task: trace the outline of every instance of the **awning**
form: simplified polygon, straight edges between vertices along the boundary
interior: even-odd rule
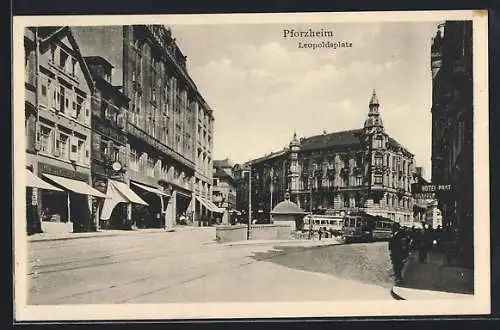
[[[226,210],[224,208],[220,208],[211,201],[207,199],[206,198],[206,202],[210,205],[213,212],[222,213]]]
[[[130,183],[144,190],[149,192],[154,193],[161,196],[170,196],[170,195],[155,188],[141,184],[130,181],[132,182]]]
[[[126,184],[113,180],[109,180],[108,182],[106,194],[107,197],[104,202],[100,218],[103,220],[107,220],[110,219],[112,212],[116,205],[123,202],[128,203],[130,202],[143,205],[148,205],[145,201],[132,191]]]
[[[131,202],[134,203],[144,205],[148,205],[148,203],[146,202],[139,196],[133,191],[131,190],[129,186],[124,183],[112,180],[109,180],[109,183],[113,186]]]
[[[63,191],[63,190],[52,185],[44,181],[36,175],[30,171],[31,170],[26,169],[26,186],[29,187],[45,189],[46,190]]]
[[[212,211],[211,207],[206,201],[206,200],[198,196],[195,196],[196,199],[206,208],[210,211]]]
[[[97,197],[101,197],[106,198],[106,195],[105,195],[92,187],[86,183],[82,181],[75,180],[57,176],[48,174],[43,174],[44,176],[65,188],[66,189],[72,191],[76,193],[87,195],[91,195]]]
[[[200,202],[203,205],[210,211],[212,212],[223,213],[224,211],[224,209],[219,208],[214,204],[210,201],[204,198],[197,196],[196,197]]]

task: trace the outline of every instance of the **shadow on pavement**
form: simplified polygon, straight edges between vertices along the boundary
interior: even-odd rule
[[[325,246],[303,247],[280,245],[275,245],[273,250],[262,252],[254,252],[253,258],[258,261],[272,262],[279,265],[298,270],[327,274],[342,279],[357,281],[362,283],[382,286],[390,289],[394,284],[391,277],[392,273],[392,269],[386,244],[367,244],[348,244]]]
[[[427,263],[419,263],[418,259],[415,252],[408,260],[404,273],[404,282],[398,286],[412,289],[438,291],[451,293],[468,294],[474,294],[474,271],[463,267],[452,266],[433,261],[430,255]],[[439,253],[433,253],[436,255]]]

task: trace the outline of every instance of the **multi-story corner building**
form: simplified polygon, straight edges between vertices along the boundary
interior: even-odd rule
[[[236,209],[236,189],[235,180],[233,176],[233,166],[228,158],[223,160],[214,160],[213,165],[213,177],[212,200],[216,206],[225,210],[224,214],[222,216],[222,223],[229,224],[232,219],[229,219],[230,214]]]
[[[121,92],[130,99],[127,114],[127,152],[129,160],[126,172],[130,187],[146,201],[148,205],[133,204],[130,211],[132,219],[136,224],[152,227],[173,226],[182,214],[193,220],[202,215],[211,213],[206,206],[211,195],[212,176],[213,120],[212,110],[207,105],[187,71],[186,64],[186,57],[173,37],[170,30],[160,25],[134,25],[130,26],[96,27],[75,28],[81,38],[90,38],[105,33],[112,38],[113,47],[103,46],[99,55],[117,60],[121,67]]]
[[[379,110],[379,102],[374,90],[370,101],[368,114],[363,128],[331,133],[324,132],[320,135],[298,139],[295,133],[288,147],[267,156],[248,162],[252,169],[252,212],[262,210],[266,215],[280,201],[284,200],[284,193],[288,190],[293,201],[307,211],[315,213],[337,213],[364,210],[375,215],[381,215],[407,226],[411,226],[413,222],[413,198],[410,190],[414,173],[414,155],[385,132]]]
[[[433,39],[431,50],[432,96],[432,184],[450,184],[453,192],[438,196],[439,206],[443,214],[443,226],[458,230],[463,246],[463,250],[470,252],[466,259],[473,264],[473,131],[473,87],[472,64],[472,21],[448,21],[441,25]]]
[[[91,117],[90,102],[94,87],[94,83],[77,44],[69,27],[40,27],[25,29],[26,111],[26,122],[28,161],[27,166],[38,176],[64,190],[58,191],[39,189],[33,189],[31,199],[35,201],[44,218],[66,223],[73,226],[73,231],[85,231],[92,230],[94,226],[91,213],[92,196],[104,197],[104,195],[91,187],[90,159],[91,137]]]

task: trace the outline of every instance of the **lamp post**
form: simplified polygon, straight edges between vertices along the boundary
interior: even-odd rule
[[[273,190],[274,172],[273,167],[271,167],[270,170],[270,204],[269,215],[270,219],[269,219],[271,222],[271,213],[273,206]]]
[[[310,198],[309,205],[310,216],[309,217],[309,232],[308,239],[311,239],[312,237],[313,222],[312,213],[312,172],[310,172],[308,177],[309,187]]]
[[[251,225],[252,215],[252,201],[251,186],[252,170],[250,165],[249,168],[249,185],[248,190],[249,198],[248,213],[248,217],[247,236],[247,240],[250,240]]]

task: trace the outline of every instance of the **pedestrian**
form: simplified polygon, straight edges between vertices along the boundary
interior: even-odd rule
[[[420,238],[418,246],[419,256],[419,263],[426,263],[428,254],[428,251],[430,246],[429,242],[431,241],[430,238],[429,226],[426,224],[421,235],[421,240]]]
[[[319,227],[318,231],[319,239],[320,241],[322,238],[323,231],[322,227]]]
[[[395,224],[393,231],[393,235],[389,241],[389,246],[390,256],[393,268],[396,283],[398,284],[402,283],[402,270],[407,253],[407,239],[404,233],[400,228],[398,224]]]

